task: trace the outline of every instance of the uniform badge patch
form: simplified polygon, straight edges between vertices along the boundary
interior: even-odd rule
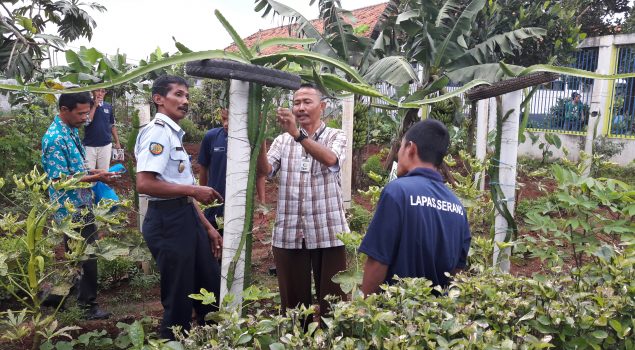
[[[160,144],[155,142],[151,142],[149,148],[150,152],[154,155],[160,155],[163,151],[164,147]]]

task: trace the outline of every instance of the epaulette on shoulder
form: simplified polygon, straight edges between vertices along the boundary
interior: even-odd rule
[[[165,122],[163,120],[155,118],[154,123],[155,124],[163,127],[164,125],[165,127]]]

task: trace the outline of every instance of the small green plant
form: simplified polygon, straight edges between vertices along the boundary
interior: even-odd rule
[[[366,209],[362,206],[354,203],[348,211],[347,216],[349,227],[352,231],[361,232],[365,232],[372,218],[372,213]]]
[[[143,319],[137,320],[130,324],[118,322],[116,326],[120,331],[116,338],[111,338],[105,330],[98,331],[98,330],[88,332],[81,334],[75,339],[66,333],[67,340],[54,342],[47,340],[39,349],[44,350],[89,349],[122,349],[145,350],[167,350],[182,349],[182,346],[176,342],[156,338],[156,334],[150,330],[157,326],[157,320],[149,317],[143,317]]]
[[[562,145],[561,139],[557,134],[551,133],[545,133],[544,136],[545,141],[539,143],[538,147],[542,152],[541,164],[546,164],[553,155],[552,147],[555,147],[555,149],[561,149]],[[528,132],[530,138],[533,146],[539,141],[540,137],[539,135]]]
[[[363,165],[362,169],[366,175],[369,175],[371,172],[378,175],[382,177],[387,177],[388,173],[384,168],[379,154],[376,154],[369,157]]]
[[[98,284],[101,289],[109,289],[117,285],[122,281],[128,279],[139,272],[139,268],[137,267],[136,263],[124,257],[118,257],[112,260],[100,259],[98,261]]]
[[[64,309],[64,310],[58,313],[57,318],[61,325],[75,325],[85,317],[85,310],[76,305],[74,305]]]

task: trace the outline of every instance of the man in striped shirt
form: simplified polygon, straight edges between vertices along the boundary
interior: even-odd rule
[[[346,220],[341,190],[340,170],[344,160],[347,141],[342,130],[327,127],[321,118],[326,105],[321,92],[314,85],[304,84],[295,92],[292,110],[280,107],[277,112],[278,121],[285,132],[276,138],[268,152],[263,148],[258,160],[259,176],[272,176],[279,174],[279,192],[277,206],[277,213],[272,242],[281,299],[282,309],[300,305],[312,306],[311,275],[312,270],[321,313],[325,313],[329,304],[323,300],[326,295],[346,297],[338,285],[331,280],[336,273],[346,269],[346,253],[343,244],[335,235],[349,230]]]

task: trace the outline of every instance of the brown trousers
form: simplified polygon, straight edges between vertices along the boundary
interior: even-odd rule
[[[279,288],[283,313],[286,308],[292,308],[302,304],[308,307],[313,304],[311,289],[311,268],[313,272],[315,289],[320,307],[320,314],[325,314],[329,309],[328,303],[323,299],[327,295],[334,295],[339,296],[346,301],[346,296],[338,285],[331,280],[335,274],[346,269],[346,253],[344,245],[339,247],[311,249],[286,249],[273,247],[274,260],[276,265]]]

